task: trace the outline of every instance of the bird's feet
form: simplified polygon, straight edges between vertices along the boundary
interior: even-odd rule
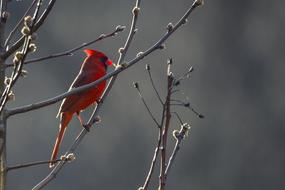
[[[85,128],[86,131],[89,132],[90,132],[90,128],[91,126],[90,125],[82,124],[82,127]]]
[[[100,116],[96,116],[94,120],[94,123],[100,123],[101,121],[101,117]]]

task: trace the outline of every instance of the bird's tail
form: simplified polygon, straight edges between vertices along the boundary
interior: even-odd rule
[[[72,117],[72,114],[64,112],[64,113],[61,114],[61,121],[60,123],[58,135],[56,140],[55,143],[51,157],[51,161],[55,161],[57,158],[58,153],[59,149],[61,143],[66,129],[68,124],[70,121]],[[51,162],[49,165],[50,169],[51,168],[55,165],[55,162]]]

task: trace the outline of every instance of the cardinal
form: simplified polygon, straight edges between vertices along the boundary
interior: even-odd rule
[[[51,162],[49,166],[53,167],[57,158],[58,150],[59,152],[59,147],[62,141],[65,131],[74,114],[76,114],[82,126],[84,127],[83,121],[79,113],[89,106],[93,104],[99,103],[101,95],[105,89],[106,85],[106,81],[104,80],[95,87],[85,91],[75,94],[69,96],[65,98],[62,102],[58,112],[57,117],[60,116],[60,122],[58,135],[55,143],[51,157]],[[106,75],[106,71],[108,66],[112,65],[112,61],[103,53],[95,50],[87,49],[83,51],[85,52],[87,56],[84,61],[78,74],[69,89],[69,91],[73,88],[79,87],[95,81]]]

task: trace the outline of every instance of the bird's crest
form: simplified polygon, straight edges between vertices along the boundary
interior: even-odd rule
[[[101,52],[95,50],[89,49],[85,49],[84,52],[85,52],[87,56],[93,56],[94,55],[98,57],[106,57],[106,55]]]

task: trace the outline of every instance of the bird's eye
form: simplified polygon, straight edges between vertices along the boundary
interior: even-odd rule
[[[99,58],[101,62],[105,64],[108,58],[104,56]]]
[[[105,56],[99,58],[100,62],[104,64],[105,69],[107,69],[107,66],[106,61],[109,59]]]

